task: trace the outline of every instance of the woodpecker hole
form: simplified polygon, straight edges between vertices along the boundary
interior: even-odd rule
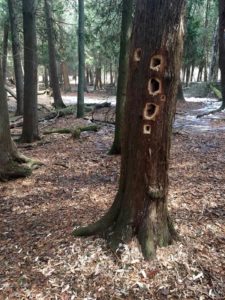
[[[150,69],[151,69],[158,72],[159,71],[162,69],[162,63],[163,59],[161,55],[156,55],[152,57],[151,60],[150,65]]]
[[[161,93],[162,86],[161,88],[161,83],[160,79],[156,78],[151,78],[153,79],[150,79],[148,86],[149,94],[155,96]]]
[[[151,126],[149,125],[144,125],[143,132],[145,134],[149,134],[150,136],[151,132]]]
[[[144,110],[144,119],[147,120],[152,120],[154,121],[159,111],[159,106],[153,103],[147,103]]]
[[[139,62],[141,59],[142,52],[141,48],[137,48],[134,53],[134,61]]]

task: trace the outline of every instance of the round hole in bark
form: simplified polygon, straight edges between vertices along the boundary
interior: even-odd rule
[[[146,134],[151,134],[151,126],[147,124],[144,125],[143,133]]]
[[[141,60],[142,51],[141,48],[137,48],[134,53],[134,61],[138,62],[139,61]]]
[[[161,93],[161,83],[160,79],[156,78],[151,78],[149,82],[148,88],[150,95],[154,95],[153,96],[157,95]]]
[[[147,120],[152,120],[154,121],[159,111],[159,106],[153,103],[147,103],[144,110],[144,119]]]
[[[156,55],[152,57],[151,60],[150,67],[151,69],[156,71],[160,71],[160,69],[162,65],[162,61],[163,59],[161,55]]]

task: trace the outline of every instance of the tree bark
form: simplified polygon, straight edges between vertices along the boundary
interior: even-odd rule
[[[217,81],[218,75],[218,61],[219,43],[219,21],[218,19],[216,26],[213,39],[212,52],[211,62],[210,66],[209,77],[209,82],[213,82]]]
[[[18,27],[19,29],[16,7],[16,0],[8,0],[9,17],[10,21],[11,33],[12,44],[12,48],[14,67],[15,79],[16,83],[17,103],[16,115],[22,115],[23,113],[23,106],[24,88],[23,71],[22,67],[21,54],[20,43],[19,38]]]
[[[2,66],[3,78],[4,82],[6,81],[7,65],[8,48],[8,43],[9,27],[9,22],[8,18],[7,18],[4,24],[4,28],[3,41],[3,51]]]
[[[96,67],[95,72],[95,83],[94,90],[101,90],[102,88],[102,83],[101,74],[102,70],[101,66],[99,67],[100,66]]]
[[[122,123],[124,106],[126,98],[126,91],[128,74],[129,58],[129,52],[132,22],[133,19],[132,14],[133,10],[133,6],[134,0],[123,0],[122,19],[120,45],[119,69],[118,73],[119,73],[117,85],[116,111],[116,117],[115,130],[114,141],[111,149],[109,153],[112,154],[121,154],[121,137]]]
[[[24,118],[22,134],[21,139],[22,142],[29,143],[33,142],[39,139],[38,126],[37,101],[37,50],[36,27],[36,16],[37,0],[23,0],[23,19],[24,41],[24,69],[25,73],[24,82]]]
[[[48,41],[49,62],[49,72],[51,85],[53,92],[54,104],[55,108],[64,108],[65,106],[62,99],[61,94],[57,69],[56,55],[55,42],[54,34],[53,21],[52,13],[51,8],[52,10],[51,0],[45,0],[45,14],[47,31]]]
[[[24,162],[18,153],[14,143],[12,141],[10,134],[8,108],[5,89],[4,88],[4,84],[1,65],[0,68],[0,181],[5,180],[3,181],[15,178],[28,176],[31,173],[31,169],[20,164]]]
[[[78,32],[78,60],[79,64],[78,69],[79,67],[78,74],[78,89],[77,108],[77,118],[80,118],[84,116],[84,98],[85,78],[85,64],[84,35],[84,0],[79,0],[78,3],[79,7],[79,11]]]
[[[181,80],[178,85],[177,96],[177,100],[180,101],[184,102],[185,100],[185,99],[184,95]]]
[[[61,64],[61,70],[63,78],[63,82],[64,90],[65,93],[70,92],[71,92],[71,87],[69,79],[69,75],[68,66],[66,62],[64,61],[62,61]]]
[[[179,80],[181,53],[181,46],[178,38],[180,27],[180,18],[183,7],[184,0],[173,0],[169,1],[157,0],[137,0],[136,11],[130,54],[130,69],[127,90],[127,100],[125,105],[124,124],[124,131],[122,147],[121,173],[118,193],[110,210],[103,218],[94,224],[74,231],[74,236],[106,233],[110,245],[115,251],[121,243],[126,243],[136,236],[141,246],[144,256],[148,259],[154,256],[157,246],[165,246],[171,243],[175,236],[175,232],[168,214],[167,205],[168,183],[168,165],[172,124],[175,109],[177,88]]]
[[[221,108],[224,109],[225,109],[225,1],[221,0],[219,0],[219,65],[221,72],[221,84],[222,100],[222,104]]]

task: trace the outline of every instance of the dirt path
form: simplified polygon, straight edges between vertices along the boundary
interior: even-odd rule
[[[151,262],[144,262],[135,243],[127,247],[120,260],[111,253],[103,240],[94,238],[74,239],[71,235],[74,226],[89,223],[99,218],[107,209],[115,197],[119,176],[120,157],[107,156],[113,137],[114,126],[103,126],[98,133],[82,133],[81,139],[75,141],[67,135],[57,135],[43,136],[42,141],[29,148],[20,147],[20,151],[31,157],[37,157],[47,165],[33,173],[31,177],[7,183],[0,183],[0,299],[129,299],[225,299],[225,272],[224,268],[225,254],[225,228],[224,224],[225,214],[224,200],[225,188],[224,184],[225,176],[224,168],[225,130],[191,130],[191,127],[180,126],[179,120],[173,136],[171,157],[169,203],[170,210],[181,240],[170,247],[157,250],[157,259]],[[195,110],[202,108],[202,104],[188,103],[179,107],[178,118],[193,115]],[[52,127],[64,127],[80,124],[71,116],[64,119],[58,119]],[[225,126],[224,121],[211,118],[210,123],[214,128]]]

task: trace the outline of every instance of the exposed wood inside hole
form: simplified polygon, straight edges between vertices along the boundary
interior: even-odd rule
[[[166,99],[166,95],[162,95],[160,99],[162,100],[160,101],[165,101]]]
[[[151,95],[155,96],[161,93],[162,86],[161,84],[161,80],[157,78],[151,78],[149,81],[148,88],[150,96]]]
[[[139,61],[141,60],[142,51],[141,48],[137,48],[134,53],[134,61],[138,62]]]
[[[144,119],[147,120],[151,120],[155,121],[155,119],[159,112],[159,106],[153,103],[147,103],[144,110]]]
[[[144,135],[145,134],[149,134],[150,136],[151,132],[151,127],[152,126],[145,124],[143,130]]]
[[[150,69],[157,71],[160,71],[162,68],[163,57],[160,55],[156,55],[152,57],[151,60],[150,65]]]

